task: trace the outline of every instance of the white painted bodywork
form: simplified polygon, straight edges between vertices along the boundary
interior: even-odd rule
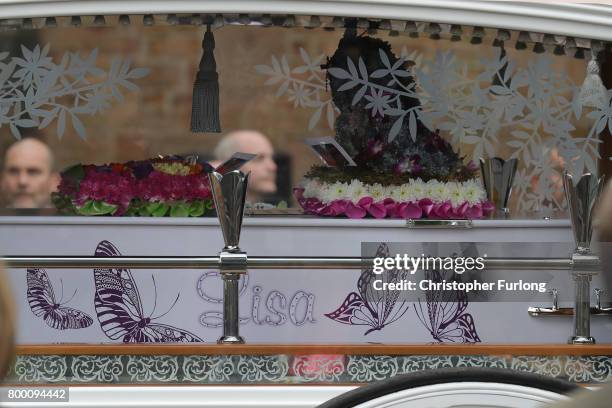
[[[398,19],[522,30],[612,41],[612,8],[604,2],[588,2],[592,4],[572,4],[525,1],[520,2],[463,0],[312,0],[298,1],[276,0],[257,1],[247,0],[133,0],[129,1],[113,0],[0,0],[0,19],[32,17],[111,14],[155,14],[178,13],[231,13],[321,15]]]

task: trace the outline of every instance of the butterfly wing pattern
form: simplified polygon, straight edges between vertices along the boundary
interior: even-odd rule
[[[93,323],[93,319],[85,313],[76,309],[63,306],[57,302],[55,296],[52,285],[46,272],[44,269],[27,269],[26,279],[27,281],[27,296],[28,302],[33,313],[38,317],[42,317],[45,322],[48,326],[58,330],[75,329],[80,329],[88,327]]]
[[[163,324],[149,323],[140,330],[135,330],[124,337],[123,341],[127,343],[133,342],[138,343],[157,342],[168,343],[204,342],[199,337],[187,331]]]
[[[474,319],[471,314],[465,313],[468,303],[466,292],[458,291],[427,291],[426,296],[426,305],[427,313],[425,313],[422,302],[419,300],[418,307],[414,304],[414,308],[418,318],[437,342],[464,343],[476,343],[481,341],[476,330]],[[425,271],[426,278],[439,283],[443,280],[439,271]]]
[[[332,312],[324,315],[329,318],[340,323],[351,325],[365,325],[371,327],[363,334],[366,335],[374,331],[378,331],[391,324],[403,316],[410,307],[405,301],[398,301],[399,291],[392,291],[374,290],[373,281],[378,278],[384,282],[399,282],[406,277],[407,272],[396,270],[389,271],[376,276],[371,269],[366,269],[361,274],[357,283],[359,293],[353,292],[349,293],[339,308]],[[387,244],[383,243],[377,248],[376,257],[389,257],[389,251]]]
[[[104,333],[110,338],[114,340],[122,339],[124,343],[155,343],[178,342],[204,342],[201,338],[185,330],[168,325],[153,323],[151,317],[145,317],[139,292],[131,273],[129,269],[107,268],[95,268],[94,272],[95,292],[94,303],[98,319]],[[120,256],[118,249],[109,241],[101,241],[95,251],[95,256],[105,257]]]

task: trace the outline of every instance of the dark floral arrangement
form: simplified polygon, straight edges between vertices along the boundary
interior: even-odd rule
[[[180,157],[173,157],[99,165],[86,165],[78,164],[67,169],[61,173],[61,181],[57,192],[52,195],[53,204],[61,211],[65,213],[83,215],[147,216],[199,217],[212,211],[213,207],[208,177],[203,164],[190,162]]]
[[[318,178],[323,181],[332,182],[342,181],[349,182],[355,179],[368,183],[379,183],[385,186],[406,183],[417,177],[424,181],[435,180],[448,182],[453,181],[465,181],[473,179],[477,175],[478,167],[472,160],[465,164],[463,158],[453,151],[452,147],[438,132],[430,133],[431,137],[422,145],[416,144],[402,152],[396,143],[385,144],[377,140],[371,140],[364,150],[360,151],[353,159],[356,163],[357,167],[332,168],[321,166],[313,166],[305,176],[307,178]]]
[[[335,168],[315,166],[307,173],[301,186],[295,189],[296,198],[306,213],[328,216],[344,215],[353,218],[360,218],[365,216],[411,218],[480,218],[493,208],[486,200],[482,188],[474,181],[479,168],[471,161],[467,163],[438,132],[432,132],[415,116],[405,121],[398,121],[396,116],[385,114],[387,92],[415,87],[415,82],[408,70],[395,70],[392,76],[389,67],[405,67],[412,62],[400,60],[392,51],[389,43],[366,35],[357,36],[354,28],[349,27],[327,65],[328,77],[333,100],[340,113],[335,122],[335,138],[356,163],[356,167]],[[418,99],[407,96],[400,96],[401,107],[407,110],[420,104]],[[366,77],[374,86],[356,86],[360,77]],[[396,135],[391,139],[387,136],[391,133]],[[348,76],[352,70],[356,76]]]
[[[383,108],[376,110],[370,105],[376,103],[376,98],[360,98],[358,102],[353,103],[360,87],[345,89],[347,80],[328,74],[333,101],[340,111],[335,123],[336,139],[351,156],[356,163],[359,170],[365,174],[375,174],[387,179],[395,177],[395,184],[418,176],[425,181],[432,179],[443,181],[464,181],[476,177],[477,167],[471,164],[464,164],[464,160],[438,132],[432,132],[419,120],[415,119],[416,138],[410,137],[410,124],[407,120],[390,143],[387,138],[398,117],[383,114]],[[389,43],[380,39],[367,36],[358,36],[348,28],[346,34],[340,41],[338,48],[327,64],[328,72],[336,68],[349,71],[348,60],[352,61],[354,66],[359,66],[359,60],[363,61],[370,82],[401,92],[402,87],[412,87],[415,83],[412,76],[394,77],[390,74],[379,76],[372,74],[386,70],[379,54],[384,53],[392,66],[402,62],[394,54]],[[401,103],[405,110],[421,104],[417,99],[402,95]],[[403,66],[411,65],[411,61],[404,61]]]

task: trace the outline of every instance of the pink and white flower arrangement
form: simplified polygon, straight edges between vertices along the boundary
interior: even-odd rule
[[[482,218],[493,211],[494,207],[486,198],[486,193],[480,184],[474,180],[445,182],[430,180],[425,182],[417,178],[401,185],[383,186],[379,183],[367,184],[355,179],[349,184],[341,182],[325,183],[318,179],[306,179],[294,191],[296,198],[306,213],[321,216],[346,216],[350,218],[362,218],[369,216],[376,218],[399,218],[408,219],[431,218],[445,219],[454,218]]]

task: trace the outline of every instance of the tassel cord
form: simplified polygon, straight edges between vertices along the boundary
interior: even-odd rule
[[[214,56],[215,40],[210,25],[208,25],[202,43],[203,52],[194,84],[193,93],[191,121],[191,132],[221,132],[219,116],[219,88],[217,68]]]

